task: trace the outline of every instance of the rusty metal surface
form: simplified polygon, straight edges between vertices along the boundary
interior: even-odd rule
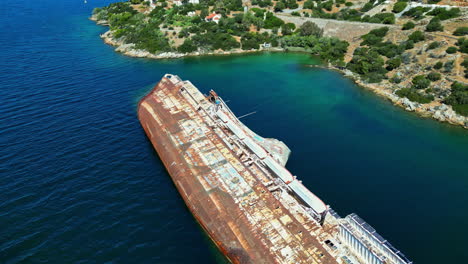
[[[303,206],[278,183],[270,173],[256,163],[245,159],[245,155],[238,153],[247,151],[236,143],[232,133],[218,124],[217,120],[210,114],[214,105],[189,82],[183,82],[176,76],[163,78],[155,87],[139,104],[138,115],[143,128],[159,155],[179,192],[193,215],[209,236],[232,263],[337,263],[337,257],[323,244],[323,240],[336,232],[334,227],[324,228],[307,213]]]

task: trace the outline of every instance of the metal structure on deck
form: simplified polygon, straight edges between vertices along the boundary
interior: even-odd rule
[[[284,143],[275,139],[261,137],[244,125],[213,90],[206,97],[190,81],[183,81],[176,75],[166,74],[151,92],[139,102],[138,116],[145,131],[165,166],[178,190],[191,212],[209,236],[232,263],[335,263],[410,264],[409,260],[354,214],[342,218],[290,173],[285,167],[290,151]]]

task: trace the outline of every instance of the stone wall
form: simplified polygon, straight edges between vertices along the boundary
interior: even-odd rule
[[[345,21],[334,20],[330,19],[310,18],[293,16],[285,14],[274,14],[278,17],[283,20],[287,23],[294,23],[298,27],[307,21],[314,22],[319,27],[324,30],[324,36],[332,37],[336,37],[350,42],[355,41],[368,32],[373,29],[379,28],[385,26],[392,28],[397,26],[393,25],[388,25],[368,23]]]

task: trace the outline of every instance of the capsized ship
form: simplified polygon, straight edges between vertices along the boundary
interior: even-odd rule
[[[244,125],[214,91],[205,96],[189,81],[183,81],[176,75],[166,74],[150,93],[140,101],[138,109],[139,120],[190,211],[212,240],[232,263],[303,263],[406,264],[413,263],[356,214],[351,214],[343,218],[301,183],[299,179],[284,168],[291,151],[284,143],[275,139],[261,137]]]

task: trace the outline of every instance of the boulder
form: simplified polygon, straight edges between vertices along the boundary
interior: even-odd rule
[[[415,111],[418,105],[416,105],[418,104],[411,101],[407,98],[403,98],[401,101],[402,105],[404,106],[407,111]]]

